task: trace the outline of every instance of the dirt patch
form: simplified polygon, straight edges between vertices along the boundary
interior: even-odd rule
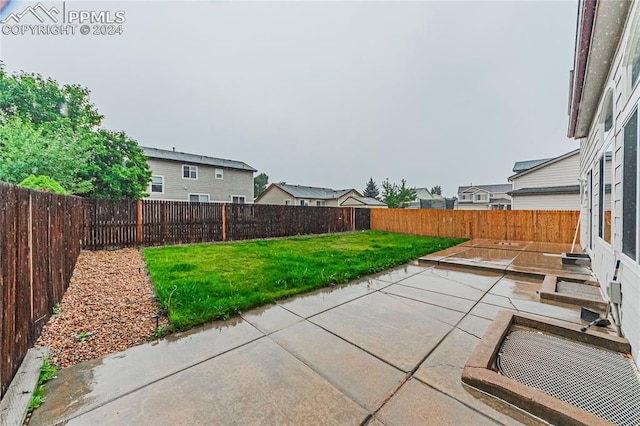
[[[156,321],[152,316],[158,312],[152,285],[147,274],[140,251],[135,249],[123,249],[115,251],[82,252],[79,257],[69,286],[59,306],[59,313],[53,315],[43,329],[36,345],[50,347],[53,360],[59,367],[64,367],[132,347],[148,340],[156,328]],[[159,325],[167,324],[166,318],[162,317]]]

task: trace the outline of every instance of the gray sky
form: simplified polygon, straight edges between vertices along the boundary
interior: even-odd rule
[[[411,187],[441,185],[448,196],[454,195],[459,185],[506,183],[515,161],[556,156],[579,147],[566,138],[569,71],[572,67],[577,2],[206,2],[67,2],[66,10],[125,10],[124,35],[0,36],[0,56],[9,71],[25,70],[53,78],[62,83],[77,83],[88,87],[108,129],[124,130],[140,144],[244,161],[270,177],[270,182],[285,181],[292,184],[362,189],[370,176],[379,184],[386,178],[398,182],[404,177]],[[28,3],[11,3],[5,13],[21,11]]]

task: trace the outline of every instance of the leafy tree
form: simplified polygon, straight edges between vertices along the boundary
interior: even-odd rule
[[[7,75],[0,61],[0,161],[0,180],[16,183],[33,174],[48,175],[74,194],[98,198],[135,198],[144,196],[150,177],[150,172],[146,158],[137,143],[123,132],[114,132],[99,128],[103,118],[89,99],[89,89],[76,85],[60,85],[53,79],[46,79],[37,74],[22,73],[15,75]]]
[[[32,174],[18,184],[18,186],[37,190],[43,190],[49,192],[60,194],[68,194],[69,192],[63,188],[60,184],[53,179],[47,176],[40,175],[36,176]]]
[[[442,189],[440,185],[436,185],[431,188],[430,193],[433,194],[442,195]]]
[[[257,198],[259,196],[265,191],[268,184],[269,179],[268,175],[264,173],[260,173],[260,174],[254,177],[254,198]]]
[[[379,190],[376,184],[371,177],[370,179],[367,183],[365,188],[363,192],[363,196],[366,197],[378,199],[379,195]]]
[[[80,176],[85,171],[91,156],[91,134],[87,131],[74,133],[67,128],[47,125],[37,128],[32,123],[17,116],[7,117],[0,116],[0,180],[11,183],[17,184],[32,174],[49,176],[71,192],[77,194],[87,194],[94,188],[91,180]]]
[[[406,208],[408,204],[416,198],[416,192],[414,188],[408,188],[406,185],[406,180],[402,178],[400,187],[394,183],[390,183],[387,178],[382,184],[383,190],[382,198],[389,208]]]

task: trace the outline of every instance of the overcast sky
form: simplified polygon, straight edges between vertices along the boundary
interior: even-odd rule
[[[244,161],[277,182],[362,190],[370,177],[380,184],[384,178],[418,187],[443,186],[445,195],[454,195],[459,185],[506,183],[515,161],[556,156],[579,147],[577,143],[566,138],[569,71],[572,67],[577,1],[533,2],[75,2],[66,1],[66,10],[125,10],[126,16],[122,35],[28,36],[0,36],[0,56],[9,72],[23,70],[54,78],[61,83],[77,83],[90,88],[92,100],[105,118],[103,127],[125,131],[143,145]],[[12,2],[4,13],[21,11],[29,2]]]

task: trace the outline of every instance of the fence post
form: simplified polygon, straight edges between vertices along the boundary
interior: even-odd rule
[[[352,232],[355,232],[356,228],[356,226],[355,219],[356,221],[355,207],[351,207],[351,215],[352,221],[351,219],[352,225]]]
[[[30,279],[29,277],[30,293],[30,310],[31,326],[35,325],[34,324],[34,290],[33,286],[34,282],[33,259],[33,196],[32,191],[29,191],[29,202],[28,233],[28,245],[29,265]]]
[[[223,241],[226,241],[226,233],[227,235],[226,228],[226,208],[227,204],[225,203],[223,203],[222,208],[222,237]]]
[[[138,198],[137,203],[137,242],[140,247],[143,243],[143,221],[142,200]]]

